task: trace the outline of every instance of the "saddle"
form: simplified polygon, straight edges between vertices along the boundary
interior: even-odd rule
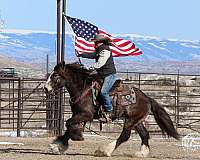
[[[123,84],[122,80],[116,80],[109,94],[112,99],[113,109],[112,117],[113,120],[123,116],[125,110],[127,106],[131,105],[136,103],[136,95],[134,90],[135,89],[130,87],[126,84]],[[103,85],[103,80],[94,80],[93,83],[93,102],[95,107],[96,113],[97,114],[96,117],[103,117],[104,115],[104,108],[103,103],[101,97],[99,93],[101,89],[102,83]]]

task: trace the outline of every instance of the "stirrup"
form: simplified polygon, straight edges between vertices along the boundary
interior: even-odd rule
[[[104,112],[102,117],[98,119],[100,120],[99,121],[104,123],[108,123],[112,122],[112,112],[110,113],[105,114],[107,113],[105,112]]]

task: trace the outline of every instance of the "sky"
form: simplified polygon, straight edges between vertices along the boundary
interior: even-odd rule
[[[163,38],[193,40],[200,40],[200,22],[199,18],[200,14],[200,0],[121,0],[103,0],[99,1],[95,0],[67,0],[67,14],[73,17],[75,17],[92,23],[111,34],[135,34],[147,36],[153,36]],[[20,29],[50,31],[56,31],[56,0],[0,0],[0,14],[5,22],[5,29]]]

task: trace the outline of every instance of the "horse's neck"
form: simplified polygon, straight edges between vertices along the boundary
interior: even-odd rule
[[[66,85],[67,90],[71,98],[72,97],[73,97],[80,93],[82,90],[81,90],[75,85],[68,85],[70,84]]]
[[[67,83],[66,87],[70,95],[70,97],[80,96],[84,91],[85,90],[91,86],[91,85],[86,82],[86,80],[82,81],[84,80],[79,80],[81,81],[77,80],[79,81],[74,82],[76,81],[71,81],[71,83]],[[80,82],[83,81],[83,83],[77,83]]]

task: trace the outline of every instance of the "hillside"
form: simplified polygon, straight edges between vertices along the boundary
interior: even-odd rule
[[[180,40],[166,39],[162,39],[155,37],[142,36],[138,35],[130,34],[115,35],[125,39],[130,39],[143,51],[142,55],[135,57],[131,57],[115,58],[115,60],[118,70],[122,71],[130,70],[128,71],[147,72],[155,72],[174,73],[181,72],[179,73],[199,74],[200,67],[198,62],[200,59],[200,41]],[[42,31],[5,30],[0,33],[0,56],[3,57],[12,58],[15,62],[19,63],[23,63],[34,68],[34,69],[45,70],[46,64],[46,55],[49,54],[51,65],[50,63],[51,68],[54,66],[56,59],[55,49],[56,45],[56,34]],[[66,62],[70,62],[79,60],[75,57],[74,50],[72,40],[72,36],[68,33],[66,36]],[[89,64],[91,62],[85,61]]]
[[[36,69],[32,66],[27,63],[21,62],[14,59],[3,56],[0,55],[0,71],[2,67],[3,68],[11,67],[15,68],[16,71],[19,76],[24,77],[31,77],[33,78],[42,77],[40,78],[44,77],[44,72],[42,70],[38,69]]]

